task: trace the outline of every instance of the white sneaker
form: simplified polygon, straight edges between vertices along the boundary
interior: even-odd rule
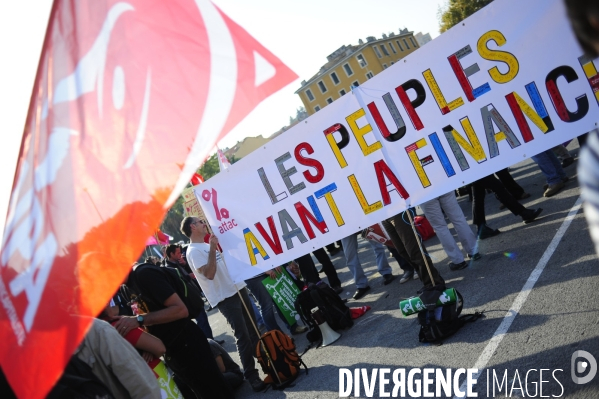
[[[414,280],[419,279],[419,276],[417,272],[414,272],[413,278]]]

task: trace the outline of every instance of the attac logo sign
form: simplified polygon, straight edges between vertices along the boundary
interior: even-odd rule
[[[211,190],[203,190],[201,196],[204,201],[210,202],[214,210],[215,216],[219,223],[222,223],[218,226],[219,230],[219,234],[223,234],[228,231],[238,226],[234,218],[230,218],[229,211],[225,208],[219,208],[218,201],[218,195],[217,190],[213,189]]]
[[[250,112],[261,100],[296,79],[296,75],[207,0],[57,1],[53,5],[26,124],[0,255],[0,363],[18,397],[41,398],[51,389],[90,325],[91,318],[99,313],[140,254],[146,240],[159,226],[167,206],[175,200],[213,145]]]

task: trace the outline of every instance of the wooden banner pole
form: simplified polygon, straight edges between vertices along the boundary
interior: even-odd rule
[[[417,242],[425,263],[426,268],[430,278],[433,285],[434,286],[435,284],[432,273],[429,266],[426,255],[423,249],[420,237],[417,232],[412,215],[410,209],[408,209],[404,212],[408,214],[408,217]]]

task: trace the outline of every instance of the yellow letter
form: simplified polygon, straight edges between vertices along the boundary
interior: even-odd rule
[[[502,33],[496,30],[492,30],[482,35],[477,44],[477,48],[479,53],[482,58],[493,61],[499,61],[504,63],[508,66],[508,70],[506,73],[502,74],[496,66],[488,70],[491,77],[495,82],[502,84],[507,83],[515,78],[519,70],[519,65],[518,61],[514,55],[510,53],[496,50],[491,50],[487,47],[487,43],[492,40],[500,47],[506,43],[506,40]]]
[[[243,231],[247,249],[251,264],[253,266],[257,264],[256,257],[255,255],[258,254],[265,260],[269,259],[269,255],[265,251],[263,247],[252,232],[251,232],[249,228],[245,228]]]
[[[379,141],[375,141],[372,145],[368,145],[363,136],[372,131],[371,125],[367,124],[360,129],[357,125],[356,120],[364,116],[365,116],[365,112],[361,107],[360,109],[347,117],[345,117],[364,155],[366,156],[377,150],[381,149],[382,145]]]

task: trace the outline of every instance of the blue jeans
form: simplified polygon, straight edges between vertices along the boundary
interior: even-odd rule
[[[566,175],[563,169],[559,160],[551,150],[548,150],[531,157],[537,164],[546,178],[547,184],[552,185],[560,182]]]
[[[257,324],[258,327],[263,326],[265,325],[264,321],[262,317],[261,311],[257,306],[252,298],[250,298],[250,300],[252,308]]]
[[[195,317],[197,324],[200,328],[206,337],[207,338],[214,339],[213,334],[213,332],[209,323],[207,314],[205,310],[201,309],[200,313]]]
[[[247,287],[254,296],[260,305],[260,310],[264,325],[267,331],[280,330],[280,328],[275,317],[276,306],[272,298],[261,281],[265,278],[263,274],[259,276],[246,280]],[[282,317],[288,329],[291,330],[291,328],[284,317]]]
[[[357,234],[353,234],[342,239],[342,244],[348,268],[354,274],[354,281],[358,289],[359,288],[366,288],[368,285],[368,279],[365,275],[358,257],[357,244]],[[392,270],[387,260],[384,244],[371,240],[368,241],[375,253],[378,272],[382,275],[392,274]]]

